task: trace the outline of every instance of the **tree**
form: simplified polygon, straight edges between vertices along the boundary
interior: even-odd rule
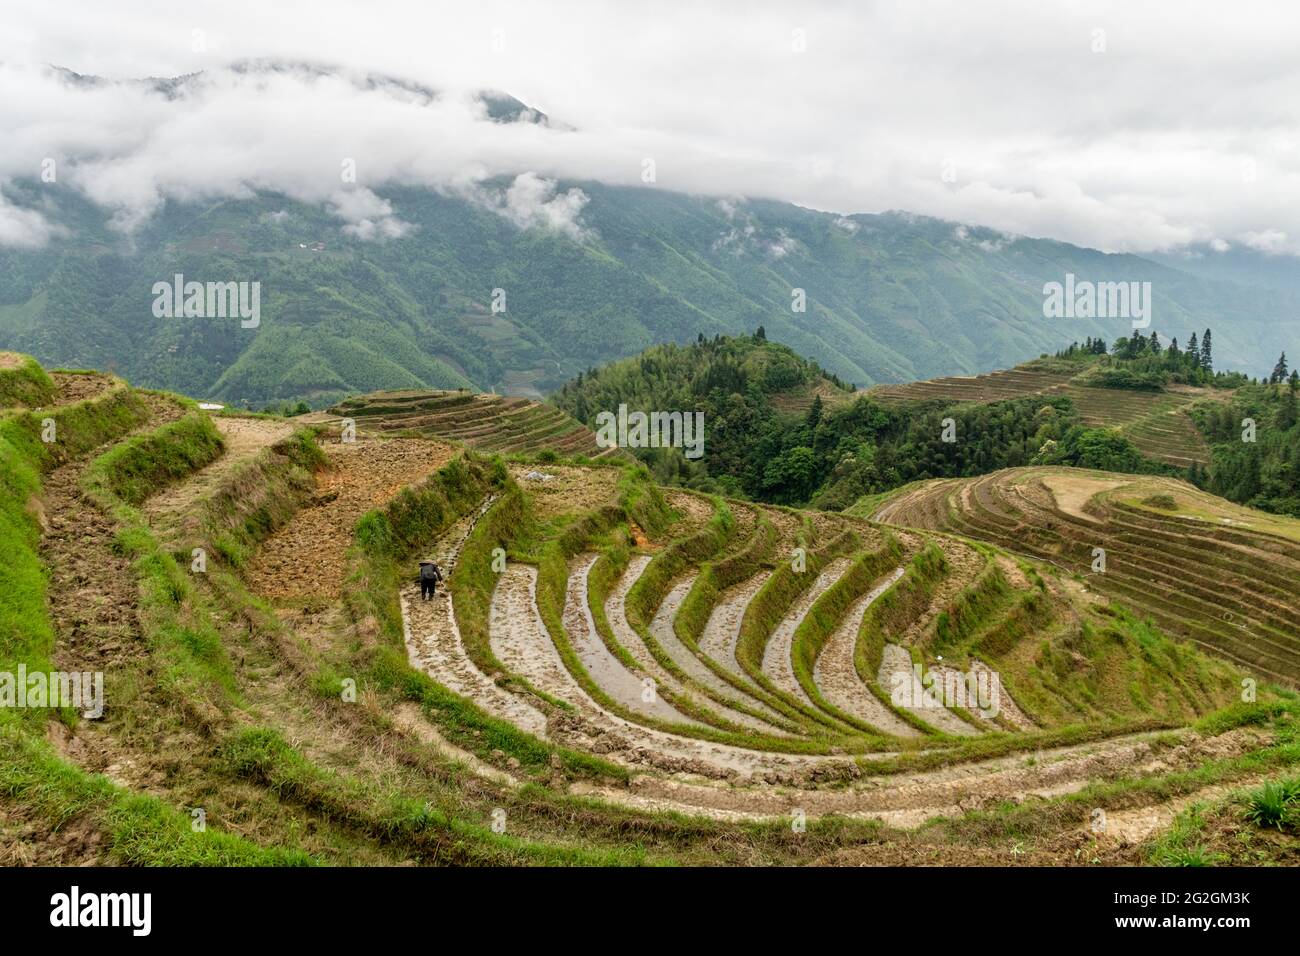
[[[1269,384],[1280,384],[1286,380],[1288,375],[1288,364],[1284,350],[1269,378]]]
[[[1195,367],[1199,364],[1200,358],[1197,335],[1194,331],[1189,340],[1186,353],[1191,359],[1192,366]]]
[[[756,330],[754,337],[756,341],[766,341],[766,335],[764,325],[759,325]]]
[[[808,411],[805,421],[805,426],[808,430],[810,435],[815,431],[822,418],[823,412],[823,404],[820,394],[815,394],[813,401]]]
[[[1208,327],[1204,333],[1201,344],[1200,361],[1200,365],[1207,373],[1211,373],[1213,369],[1211,337],[1211,331]]]

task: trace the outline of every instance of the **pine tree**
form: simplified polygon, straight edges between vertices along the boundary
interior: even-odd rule
[[[757,329],[754,337],[756,341],[766,341],[766,335],[764,326],[760,325]]]
[[[1286,380],[1288,373],[1288,366],[1285,352],[1283,351],[1269,378],[1269,384],[1279,384]]]
[[[1162,348],[1158,338],[1157,332],[1154,329],[1150,336],[1149,343],[1150,351],[1155,354],[1161,354]]]
[[[1193,367],[1199,366],[1200,355],[1197,336],[1194,331],[1189,340],[1186,353],[1191,359],[1191,363]]]
[[[1204,333],[1201,344],[1200,363],[1201,367],[1207,372],[1213,372],[1212,350],[1211,339],[1211,331],[1208,327]]]

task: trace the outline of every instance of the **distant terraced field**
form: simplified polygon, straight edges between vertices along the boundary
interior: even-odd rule
[[[1078,410],[1082,420],[1089,426],[1115,428],[1128,438],[1145,456],[1183,468],[1195,462],[1205,466],[1210,460],[1209,446],[1186,412],[1193,402],[1219,397],[1215,390],[1180,386],[1157,392],[1090,387],[1078,382],[1078,369],[1045,359],[1010,369],[972,377],[952,377],[902,384],[873,386],[866,394],[884,402],[931,401],[990,403],[1035,395],[1068,397]]]
[[[1248,672],[1295,686],[1300,680],[1300,521],[1236,506],[1181,481],[1164,478],[1136,478],[1069,468],[1014,468],[979,477],[920,482],[870,504],[868,517],[900,526],[953,532],[1053,563],[1097,593],[1122,601],[1169,633],[1189,639],[1243,666]],[[1105,550],[1105,572],[1093,572],[1096,547]]]
[[[329,415],[305,416],[305,422],[353,418],[360,428],[379,433],[403,433],[463,442],[472,447],[490,452],[531,454],[549,449],[563,456],[583,455],[594,459],[618,454],[618,450],[600,448],[593,431],[553,406],[530,399],[464,391],[387,391],[349,399],[330,409]]]

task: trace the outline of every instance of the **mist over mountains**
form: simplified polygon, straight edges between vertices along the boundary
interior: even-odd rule
[[[671,169],[649,177],[637,156],[591,155],[591,168],[617,168],[618,176],[562,177],[556,151],[581,150],[584,134],[504,93],[444,93],[392,78],[300,64],[251,63],[216,74],[117,83],[56,70],[47,75],[66,114],[75,102],[88,128],[57,143],[34,132],[18,140],[0,179],[0,346],[32,353],[48,364],[115,368],[138,382],[238,403],[303,398],[320,405],[350,392],[424,385],[543,394],[584,368],[637,352],[653,343],[751,331],[757,326],[847,380],[861,385],[998,369],[1091,335],[1113,339],[1129,330],[1126,319],[1046,319],[1042,286],[1072,273],[1084,280],[1152,282],[1154,328],[1165,341],[1214,327],[1217,364],[1265,374],[1281,351],[1300,352],[1300,283],[1293,256],[1206,247],[1154,258],[1116,254],[900,212],[841,216],[774,200],[676,191]],[[255,330],[217,317],[156,318],[150,289],[179,275],[198,282],[260,281],[263,319]],[[93,108],[156,111],[152,120],[126,126],[112,150],[95,136]],[[274,127],[276,115],[318,136],[279,153],[279,140],[241,138],[241,129]],[[303,89],[320,98],[316,125],[292,114],[313,109]],[[380,143],[395,128],[410,131],[407,144]],[[43,179],[42,157],[56,157],[56,178]]]

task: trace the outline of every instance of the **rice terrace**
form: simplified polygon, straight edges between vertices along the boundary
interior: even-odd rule
[[[0,668],[0,895],[13,931],[158,939],[372,945],[399,912],[433,925],[535,933],[571,915],[589,939],[667,938],[669,917],[764,901],[753,935],[805,928],[807,906],[937,934],[993,925],[1051,941],[1148,929],[1293,931],[1289,868],[1300,866],[1300,179],[1294,160],[1297,11],[1182,4],[925,3],[678,4],[314,2],[307,13],[240,0],[185,0],[166,16],[137,0],[14,8],[0,30]],[[735,919],[709,925],[736,945]]]
[[[359,426],[347,441],[335,414],[282,418],[205,411],[179,395],[137,390],[112,375],[47,371],[13,354],[3,369],[9,570],[28,586],[11,592],[9,657],[33,669],[104,671],[108,704],[101,720],[6,710],[5,852],[10,863],[638,863],[1059,863],[1168,861],[1207,839],[1218,853],[1287,859],[1293,845],[1265,831],[1237,840],[1234,805],[1264,780],[1294,774],[1292,690],[1300,676],[1295,580],[1300,572],[1300,521],[1233,505],[1179,481],[1054,466],[916,483],[839,513],[782,507],[658,485],[632,457],[561,457],[573,432],[534,415],[538,441],[500,425],[525,452],[487,457],[485,433],[440,439],[437,394],[380,397],[342,406]],[[447,591],[424,601],[405,569],[426,556],[442,568]],[[1203,798],[1214,808],[1199,828],[1180,822],[1179,809]],[[1089,573],[1093,546],[1107,548],[1106,574]],[[192,832],[185,808],[201,808],[209,829]],[[62,439],[46,446],[37,433],[51,422]],[[1094,810],[1119,823],[1097,828]]]

